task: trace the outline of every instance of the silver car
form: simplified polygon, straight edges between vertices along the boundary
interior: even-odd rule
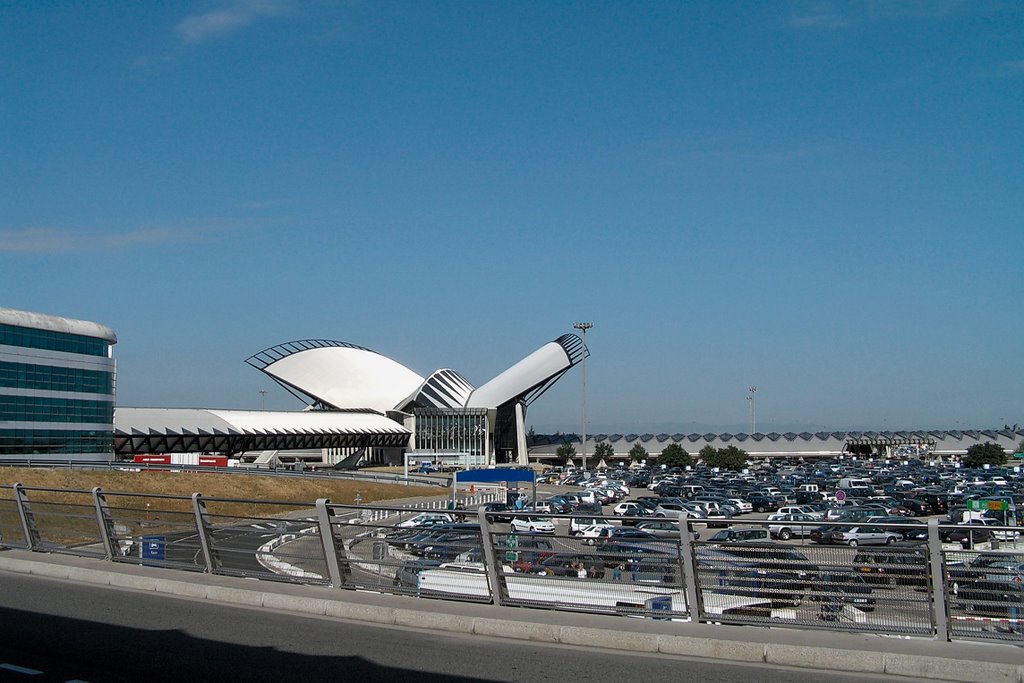
[[[854,547],[861,545],[891,545],[901,539],[900,535],[893,531],[887,531],[878,526],[860,525],[838,531],[833,534],[833,542]]]
[[[803,537],[809,537],[818,520],[807,514],[798,513],[779,515],[769,527],[769,532],[772,538],[777,538],[781,540],[788,540],[794,536]]]

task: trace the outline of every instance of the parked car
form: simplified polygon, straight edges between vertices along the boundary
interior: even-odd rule
[[[835,543],[835,534],[844,530],[851,528],[850,526],[841,526],[823,525],[812,529],[809,535],[810,541],[821,544],[831,544]]]
[[[838,619],[843,606],[852,605],[864,611],[874,611],[876,603],[872,587],[863,576],[851,572],[846,568],[825,568],[818,574],[810,589],[810,600],[823,603],[820,614],[823,619],[830,620]]]
[[[770,541],[768,529],[761,527],[755,527],[751,528],[734,528],[721,530],[710,536],[707,540],[710,543],[766,543]]]
[[[599,521],[592,524],[578,525],[573,529],[570,530],[570,535],[576,536],[582,539],[589,545],[594,545],[594,539],[601,537],[609,530],[621,528],[620,526],[612,523]]]
[[[941,540],[946,543],[960,543],[965,547],[972,547],[976,543],[983,543],[991,540],[992,535],[986,522],[981,519],[970,519],[951,528],[947,527],[940,527],[939,532]]]
[[[912,525],[914,528],[898,527],[887,527],[892,531],[899,534],[903,540],[911,540],[918,541],[927,539],[928,533],[925,523],[917,519],[899,516],[873,516],[866,518],[865,522],[870,524],[885,525],[891,524]]]
[[[603,578],[605,571],[605,567],[600,557],[595,555],[574,553],[558,553],[547,557],[538,563],[525,569],[525,573],[539,574],[548,576],[577,577],[578,566],[581,562],[587,571],[588,578]]]
[[[854,547],[861,545],[891,545],[900,539],[900,535],[892,531],[888,531],[878,526],[862,525],[852,527],[833,533],[833,543],[845,544]]]
[[[776,498],[763,495],[752,495],[747,499],[755,511],[760,513],[777,511],[783,502]]]
[[[807,514],[800,513],[796,514],[786,514],[776,519],[774,524],[769,525],[768,531],[772,538],[777,538],[785,541],[795,536],[802,537],[809,537],[815,528],[813,524],[820,521]]]
[[[511,524],[511,531],[519,533],[523,532],[534,533],[544,533],[553,534],[555,531],[555,524],[549,519],[541,517],[523,516],[517,516],[512,519]]]
[[[926,501],[914,498],[907,498],[902,501],[903,506],[912,512],[914,516],[921,517],[928,516],[934,513],[932,506],[928,503]]]
[[[1000,581],[982,579],[959,586],[955,594],[956,605],[965,612],[969,614],[999,619],[1001,623],[997,625],[998,629],[1015,633],[1024,633],[1024,625],[1019,618],[1024,611],[1024,582]]]
[[[890,548],[870,550],[860,550],[854,557],[853,564],[855,571],[861,574],[871,584],[890,586],[904,585],[922,589],[926,587],[929,573],[929,564],[927,552],[924,548]]]
[[[628,541],[632,542],[658,540],[656,536],[644,530],[633,527],[625,526],[606,525],[598,530],[594,535],[588,535],[584,534],[585,543],[592,545],[608,541],[615,540]]]
[[[479,507],[489,513],[495,513],[489,516],[490,521],[500,523],[507,523],[511,521],[514,509],[506,503],[498,502],[488,502]]]
[[[1017,551],[1000,551],[984,552],[976,556],[969,564],[949,570],[950,581],[959,582],[983,579],[995,581],[1020,581],[1024,580],[1022,569],[1024,565],[1024,553]]]
[[[612,510],[613,514],[617,516],[638,517],[648,516],[650,513],[646,507],[636,502],[630,501],[619,503]]]
[[[393,586],[398,588],[409,589],[414,589],[418,587],[418,577],[419,573],[427,569],[433,569],[439,567],[442,562],[435,560],[428,560],[419,559],[408,561],[398,568],[393,580]]]
[[[665,520],[653,520],[639,522],[636,527],[660,538],[680,539],[680,527],[678,522]],[[699,539],[699,533],[695,530],[691,530],[691,534],[695,540]]]
[[[452,514],[446,513],[424,512],[416,515],[395,525],[396,528],[426,527],[444,524],[454,523],[455,519]]]

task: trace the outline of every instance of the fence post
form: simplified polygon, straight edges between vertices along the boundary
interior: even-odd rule
[[[197,533],[199,537],[207,573],[214,573],[219,566],[219,562],[211,542],[212,534],[208,519],[206,504],[202,499],[201,493],[196,492],[191,495]]]
[[[688,611],[691,623],[700,623],[701,608],[697,583],[697,575],[693,549],[693,540],[687,512],[681,511],[678,520],[680,531],[680,539],[682,574]]]
[[[25,537],[27,549],[33,551],[37,549],[40,544],[39,534],[24,487],[21,483],[14,483],[13,489],[21,523]]]
[[[948,594],[942,554],[941,543],[938,526],[938,519],[932,517],[928,522],[928,536],[929,564],[930,568],[928,584],[931,602],[933,623],[935,627],[937,640],[944,642],[949,641],[949,629],[948,616],[946,607]]]
[[[334,535],[332,521],[334,517],[333,510],[328,507],[329,500],[325,498],[316,499],[315,507],[317,512],[318,526],[330,580],[330,585],[335,588],[341,588],[344,583],[344,575],[339,558],[338,541]],[[344,552],[344,546],[340,549]]]
[[[98,526],[106,555],[106,560],[112,561],[115,554],[114,548],[113,525],[110,515],[106,499],[102,492],[101,487],[94,487],[92,490],[92,496],[94,504]]]
[[[491,530],[486,510],[482,508],[477,511],[480,526],[483,557],[492,596],[492,603],[496,606],[501,606],[503,602],[503,586],[500,582],[502,572],[500,563],[497,558],[491,536]]]

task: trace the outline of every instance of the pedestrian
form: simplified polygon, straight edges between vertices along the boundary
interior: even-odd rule
[[[612,579],[616,581],[621,580],[622,574],[624,567],[622,563],[621,563],[612,569]]]
[[[578,578],[583,579],[587,578],[588,574],[584,563],[581,560],[578,565],[577,576]]]

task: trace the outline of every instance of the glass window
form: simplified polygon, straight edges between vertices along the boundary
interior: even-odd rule
[[[28,389],[107,394],[113,393],[113,373],[109,372],[21,363],[12,363],[0,361],[0,387],[7,387]]]
[[[75,353],[79,354],[104,357],[108,356],[110,343],[104,340],[78,335],[20,327],[6,324],[0,324],[0,345],[5,345]]]

